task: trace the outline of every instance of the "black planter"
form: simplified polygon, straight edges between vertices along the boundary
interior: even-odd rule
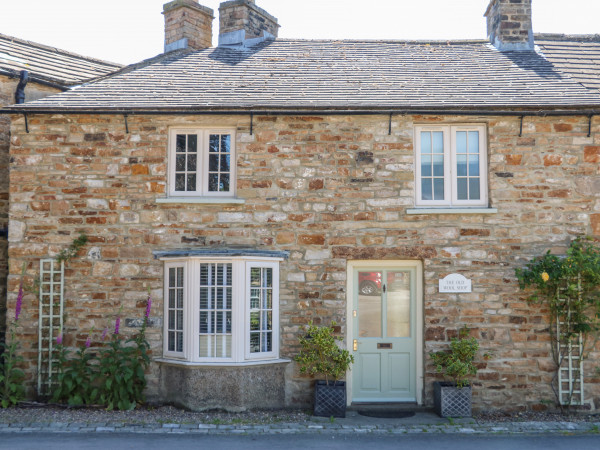
[[[434,382],[434,404],[435,412],[441,417],[471,417],[471,401],[472,395],[471,390],[471,386],[465,386],[458,389],[454,383],[444,382]]]
[[[344,381],[330,382],[328,385],[327,382],[319,379],[315,384],[314,415],[322,417],[333,417],[344,418],[346,411],[346,384]]]

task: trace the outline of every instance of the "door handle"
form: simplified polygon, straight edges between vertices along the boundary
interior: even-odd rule
[[[353,342],[353,350],[356,351],[358,350],[358,344],[357,339],[354,339]]]

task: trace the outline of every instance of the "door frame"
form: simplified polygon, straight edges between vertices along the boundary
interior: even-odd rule
[[[423,311],[423,265],[421,260],[353,260],[347,262],[347,273],[346,288],[347,296],[346,345],[351,354],[353,353],[353,343],[354,333],[352,315],[355,290],[353,277],[355,269],[360,268],[372,268],[391,269],[414,268],[416,272],[415,300],[416,306],[416,321],[415,325],[416,337],[415,362],[416,398],[418,406],[422,404],[423,382],[423,326],[424,322]],[[349,407],[352,402],[352,394],[353,370],[349,370],[346,374],[347,402]]]

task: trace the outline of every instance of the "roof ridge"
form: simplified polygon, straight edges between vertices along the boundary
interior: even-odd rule
[[[340,42],[345,43],[392,43],[396,44],[400,43],[415,44],[437,44],[441,45],[456,44],[481,44],[483,43],[488,44],[490,40],[484,39],[461,39],[433,40],[425,40],[381,39],[314,39],[292,38],[277,38],[273,41],[282,42],[302,42],[313,43],[317,42],[330,43]]]
[[[111,62],[104,60],[83,55],[65,50],[59,48],[46,45],[12,36],[7,35],[0,33],[0,39],[16,42],[33,47],[54,52],[92,62],[94,62],[113,67],[120,68],[124,67],[123,64]]]
[[[568,41],[573,41],[573,40],[585,42],[600,42],[600,34],[574,34],[552,33],[534,33],[534,40],[545,40]]]

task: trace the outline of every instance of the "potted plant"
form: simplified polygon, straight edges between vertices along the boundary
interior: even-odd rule
[[[318,326],[310,323],[304,335],[300,337],[301,352],[294,359],[299,363],[300,373],[307,373],[313,376],[318,375],[324,376],[326,380],[317,380],[315,384],[314,400],[314,415],[325,417],[345,417],[346,407],[346,383],[339,380],[344,377],[346,372],[355,360],[348,350],[340,348],[336,342],[342,340],[334,335],[334,327],[336,323],[332,321],[331,326]]]
[[[474,360],[479,347],[477,340],[473,337],[468,338],[469,330],[465,325],[459,332],[458,338],[452,338],[450,345],[451,350],[429,353],[436,367],[437,372],[442,373],[446,378],[450,378],[452,382],[434,382],[434,405],[436,413],[442,417],[471,417],[471,388],[468,378],[476,374],[477,368],[474,364]]]

